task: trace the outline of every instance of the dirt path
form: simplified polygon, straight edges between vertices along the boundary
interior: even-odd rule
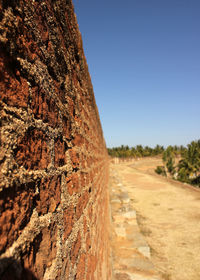
[[[112,170],[117,173],[121,181],[126,187],[133,209],[136,210],[139,227],[151,249],[152,262],[162,276],[166,280],[200,280],[200,190],[181,183],[166,179],[155,174],[153,170],[160,163],[160,159],[145,159],[135,162],[131,162],[111,165]]]

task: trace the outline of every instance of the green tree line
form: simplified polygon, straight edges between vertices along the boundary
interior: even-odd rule
[[[129,147],[127,144],[126,146],[122,145],[120,147],[108,148],[108,153],[111,157],[128,158],[132,158],[130,157],[136,158],[141,157],[154,156],[162,154],[164,150],[164,148],[163,146],[157,145],[153,148],[152,148],[148,146],[143,147],[142,145],[138,145],[134,147]]]
[[[193,141],[185,147],[181,147],[180,151],[173,148],[175,147],[169,146],[163,151],[162,157],[163,163],[163,165],[162,166],[158,166],[155,170],[156,173],[161,175],[170,177],[174,179],[194,185],[196,185],[200,187],[200,140],[196,141]],[[179,157],[176,156],[179,154]]]

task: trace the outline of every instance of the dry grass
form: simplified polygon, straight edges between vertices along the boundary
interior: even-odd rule
[[[121,164],[115,166],[122,181],[128,188],[133,207],[138,213],[137,217],[139,226],[148,243],[151,248],[152,256],[152,261],[162,276],[164,280],[200,280],[200,271],[199,267],[200,259],[200,205],[200,190],[191,186],[187,185],[156,175],[154,171],[155,167],[159,164],[160,159],[147,159],[134,162]]]

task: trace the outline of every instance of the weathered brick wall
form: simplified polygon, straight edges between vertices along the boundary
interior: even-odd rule
[[[0,164],[1,168],[0,181],[0,279],[104,279],[110,279],[111,275],[109,260],[108,224],[109,224],[107,183],[108,179],[107,153],[87,65],[82,48],[82,43],[71,0],[46,0],[42,1],[34,0],[29,1],[21,0],[0,0],[0,83],[1,137]]]

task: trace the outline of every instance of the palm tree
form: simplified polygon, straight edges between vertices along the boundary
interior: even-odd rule
[[[179,161],[178,166],[178,179],[182,181],[191,182],[191,180],[196,178],[199,176],[200,172],[200,140],[196,141],[192,141],[189,145],[188,143],[187,148],[182,155],[182,159]]]

